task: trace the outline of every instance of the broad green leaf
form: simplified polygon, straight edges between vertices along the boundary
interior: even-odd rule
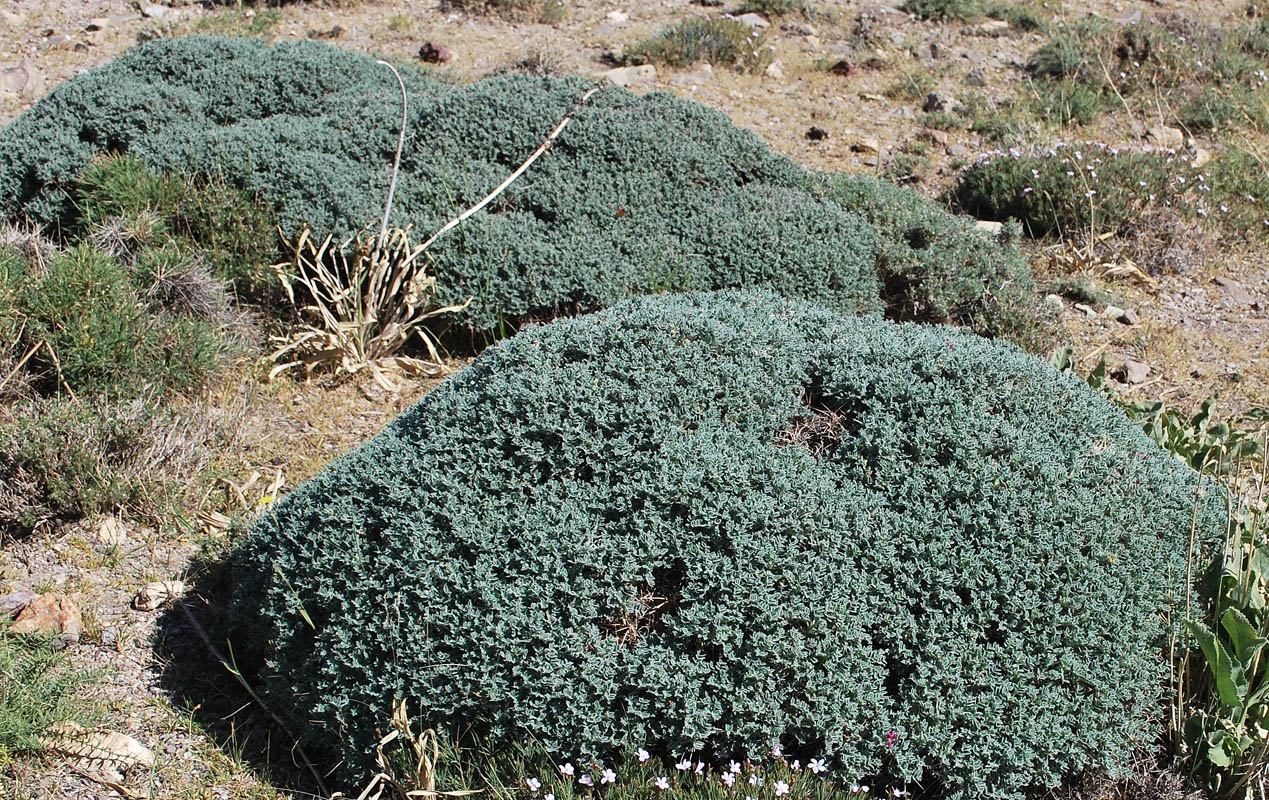
[[[1205,656],[1216,683],[1219,698],[1224,706],[1231,708],[1241,707],[1246,689],[1246,683],[1241,666],[1233,660],[1224,646],[1206,625],[1198,621],[1186,621],[1187,626],[1198,642]]]
[[[1229,608],[1222,618],[1222,625],[1229,635],[1234,655],[1245,673],[1251,670],[1254,662],[1266,643],[1265,639],[1258,637],[1256,629],[1242,612],[1235,608]],[[1243,695],[1244,699],[1246,692],[1244,688]]]

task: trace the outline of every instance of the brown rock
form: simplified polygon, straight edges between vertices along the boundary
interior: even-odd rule
[[[82,630],[82,618],[79,611],[67,596],[59,593],[48,593],[35,598],[23,609],[10,629],[13,633],[64,634],[74,639],[78,638]]]
[[[855,66],[848,59],[840,59],[827,70],[831,74],[845,77],[849,77],[855,74],[856,70]]]
[[[821,141],[829,137],[829,133],[824,129],[813,125],[806,133],[805,135],[808,140],[815,141]]]
[[[922,106],[922,110],[927,113],[949,110],[955,107],[956,103],[955,98],[949,95],[931,92],[927,96]]]
[[[866,137],[851,145],[852,152],[867,154],[878,154],[880,151],[880,143],[878,139],[874,137]]]
[[[1131,326],[1134,325],[1139,324],[1140,320],[1139,314],[1132,309],[1126,309],[1117,319],[1120,323]]]
[[[453,60],[454,56],[453,52],[444,46],[428,41],[423,44],[419,51],[418,58],[426,63],[447,63]]]

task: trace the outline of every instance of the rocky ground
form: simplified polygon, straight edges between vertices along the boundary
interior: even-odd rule
[[[930,23],[876,3],[822,0],[815,15],[764,21],[775,61],[757,76],[708,67],[640,70],[610,76],[605,56],[700,8],[684,0],[589,1],[554,24],[443,12],[435,1],[293,3],[276,10],[255,6],[132,3],[121,0],[9,0],[0,11],[0,124],[10,121],[59,81],[101,64],[145,38],[198,32],[327,39],[345,47],[415,60],[428,44],[438,77],[462,82],[511,68],[616,78],[637,91],[667,90],[719,108],[779,151],[812,169],[886,172],[898,153],[920,149],[923,161],[910,177],[912,188],[934,197],[949,185],[958,168],[992,145],[975,133],[932,131],[920,123],[925,97],[907,98],[894,88],[917,69],[935,77],[934,94],[946,98],[971,90],[998,101],[1025,90],[1024,62],[1043,37],[994,23]],[[78,612],[79,642],[71,647],[76,665],[101,669],[106,729],[126,735],[140,748],[119,756],[51,754],[36,761],[17,761],[0,775],[0,795],[19,798],[64,797],[226,798],[271,796],[274,792],[257,759],[263,750],[290,752],[290,745],[257,719],[236,713],[228,691],[220,708],[190,708],[179,684],[200,670],[232,684],[189,618],[166,600],[173,591],[197,608],[200,593],[216,588],[198,565],[223,551],[228,520],[245,517],[375,431],[433,384],[423,381],[401,396],[389,396],[369,384],[346,384],[336,389],[281,382],[251,389],[244,404],[237,386],[216,404],[230,413],[239,436],[224,457],[223,476],[188,518],[148,526],[131,521],[95,520],[9,545],[0,556],[0,594],[20,591],[67,597]],[[1269,263],[1256,249],[1218,246],[1203,263],[1181,273],[1154,278],[1115,274],[1113,259],[1085,259],[1067,244],[1032,248],[1035,271],[1044,278],[1087,276],[1114,298],[1098,307],[1061,301],[1061,323],[1083,371],[1105,357],[1131,399],[1167,399],[1186,408],[1217,392],[1229,411],[1269,404]],[[1061,3],[1057,12],[1073,19],[1089,13],[1124,22],[1170,9],[1192,12],[1191,3],[1086,0]],[[1073,135],[1115,144],[1134,140],[1137,133],[1125,121],[1112,118]],[[1204,16],[1233,18],[1245,4],[1221,0],[1203,4]],[[1028,136],[1037,145],[1073,136],[1041,122]],[[53,605],[48,624],[74,627],[76,615]]]

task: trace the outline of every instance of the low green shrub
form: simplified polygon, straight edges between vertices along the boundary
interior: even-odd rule
[[[175,304],[156,278],[148,287],[139,281],[144,275],[133,272],[113,256],[85,244],[58,254],[43,265],[13,258],[0,264],[0,279],[8,288],[4,293],[14,304],[0,316],[18,320],[20,334],[11,342],[17,352],[32,352],[23,368],[39,392],[49,395],[67,391],[93,397],[131,398],[146,392],[180,392],[196,389],[217,373],[234,353],[234,347],[214,322],[169,310]],[[174,280],[171,292],[190,286],[190,281]]]
[[[759,72],[771,62],[771,49],[765,45],[760,31],[734,19],[727,18],[693,17],[666,27],[653,36],[627,47],[620,56],[620,62],[629,65],[656,64],[674,67],[685,67],[702,61],[744,72]]]
[[[63,397],[19,402],[0,413],[0,532],[25,534],[53,522],[71,521],[123,509],[135,518],[154,519],[169,508],[172,500],[182,495],[183,485],[208,463],[208,445],[220,437],[215,418],[199,410],[180,413],[170,408],[160,409],[151,398],[122,401],[80,402]]]
[[[1196,168],[1184,154],[1169,150],[1121,150],[1097,143],[1065,144],[1029,153],[992,151],[964,170],[947,198],[969,214],[988,219],[1017,219],[1032,236],[1060,235],[1078,240],[1106,232],[1127,232],[1149,220],[1157,211],[1176,212],[1230,235],[1257,235],[1269,227],[1269,173],[1253,154],[1234,146],[1225,148],[1211,163]]]
[[[69,723],[89,727],[100,714],[100,708],[83,695],[82,688],[96,681],[98,674],[72,668],[68,665],[66,651],[55,651],[45,638],[8,633],[8,622],[0,622],[0,768],[8,768],[14,756],[23,753],[39,752],[48,748],[43,740],[53,726]]]
[[[907,0],[900,9],[921,19],[941,20],[948,19],[970,22],[989,17],[1007,21],[1016,28],[1029,31],[1042,29],[1052,16],[1047,3],[1040,3],[993,0]]]
[[[798,757],[823,756],[841,773],[938,787],[943,797],[1016,797],[1084,771],[1119,770],[1133,749],[1157,734],[1150,722],[1167,682],[1165,613],[1183,602],[1192,523],[1202,546],[1221,539],[1223,500],[1194,500],[1195,477],[1084,383],[1014,349],[959,331],[852,318],[765,293],[725,293],[635,298],[605,312],[528,329],[484,354],[365,444],[283,499],[259,521],[235,557],[235,651],[258,656],[256,684],[308,747],[342,764],[346,780],[363,768],[398,697],[423,724],[457,729],[494,746],[534,740],[561,758],[604,758],[639,744],[658,754],[758,755],[777,745]]]
[[[441,10],[456,10],[469,13],[494,14],[514,18],[535,15],[538,20],[545,22],[557,22],[567,14],[568,3],[563,0],[441,0]]]
[[[887,306],[886,315],[892,319],[963,323],[986,335],[1006,337],[1021,342],[1035,341],[1043,317],[1036,305],[1035,287],[1027,260],[1016,248],[1021,235],[1015,227],[1007,227],[999,238],[975,229],[973,219],[953,214],[907,190],[866,175],[821,175],[824,194],[834,202],[857,211],[879,232],[881,247],[876,266]]]
[[[639,97],[614,87],[591,96],[546,155],[492,203],[433,246],[442,306],[474,299],[458,319],[478,332],[494,331],[530,319],[606,306],[637,292],[761,286],[851,312],[882,308],[876,269],[878,234],[853,211],[814,194],[815,178],[712,109],[659,92]],[[104,152],[130,153],[161,173],[215,176],[272,206],[282,230],[294,239],[303,225],[341,237],[380,217],[399,128],[400,98],[395,80],[371,59],[311,41],[269,46],[255,41],[188,37],[149,43],[57,87],[0,134],[0,210],[9,215],[28,215],[47,225],[75,226],[78,177]],[[430,233],[483,198],[533,152],[590,85],[580,80],[504,76],[465,87],[450,87],[403,68],[411,110],[392,224]],[[226,219],[240,219],[236,201],[224,204]],[[225,251],[238,253],[238,238],[230,237]],[[256,241],[249,225],[241,240]]]
[[[162,174],[151,169],[133,155],[95,161],[76,182],[70,192],[75,211],[72,227],[64,233],[72,240],[91,239],[124,256],[135,256],[145,250],[174,248],[184,253],[197,253],[217,277],[230,282],[241,297],[260,300],[269,295],[276,280],[269,266],[277,259],[278,239],[271,207],[220,179]]]

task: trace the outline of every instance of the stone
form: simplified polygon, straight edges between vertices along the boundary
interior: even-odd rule
[[[80,612],[67,596],[59,593],[46,593],[30,601],[18,615],[15,622],[9,629],[11,633],[34,633],[50,635],[61,634],[77,641],[82,631],[82,617]]]
[[[1211,155],[1209,151],[1203,148],[1195,148],[1193,152],[1193,159],[1190,165],[1196,169],[1201,168],[1211,161]]]
[[[1003,230],[1003,223],[998,221],[984,220],[977,220],[974,225],[975,229],[982,231],[994,236],[1000,234]]]
[[[42,93],[44,82],[44,77],[42,73],[31,65],[29,61],[25,59],[16,65],[0,70],[0,96],[30,96]]]
[[[655,65],[644,65],[615,68],[602,73],[600,77],[619,87],[627,88],[633,85],[648,83],[655,80],[657,72]]]
[[[176,598],[183,594],[185,587],[184,583],[178,580],[149,583],[139,589],[134,598],[132,604],[133,608],[140,611],[154,611],[167,602]]]
[[[821,141],[828,138],[829,134],[825,129],[815,126],[810,127],[804,136],[811,141]]]
[[[33,601],[39,596],[29,590],[16,590],[0,597],[0,616],[11,618],[15,617]]]
[[[852,152],[867,154],[878,154],[880,151],[880,141],[875,137],[866,137],[851,145]]]
[[[1160,146],[1172,149],[1178,149],[1182,147],[1184,142],[1184,134],[1179,129],[1164,125],[1157,125],[1147,129],[1147,138]]]
[[[1126,309],[1123,313],[1116,318],[1118,322],[1130,326],[1135,325],[1140,323],[1140,316],[1132,309]]]
[[[1007,21],[993,19],[981,23],[966,30],[966,34],[972,36],[998,37],[1008,31],[1011,26]]]
[[[911,16],[905,12],[892,6],[880,5],[876,5],[865,8],[861,11],[861,15],[867,15],[881,21],[893,24],[905,23],[911,20]]]
[[[144,18],[161,20],[172,15],[173,9],[169,6],[154,4],[140,6],[140,13]]]
[[[309,39],[318,40],[333,40],[341,38],[346,33],[345,29],[337,25],[328,30],[310,30],[307,35]],[[422,58],[422,51],[419,56]]]
[[[98,541],[102,544],[113,548],[125,545],[129,542],[126,528],[118,518],[112,516],[103,518],[96,528],[95,535]]]
[[[1255,302],[1254,297],[1239,283],[1231,279],[1220,276],[1214,279],[1212,282],[1222,289],[1224,295],[1233,305],[1240,306],[1250,306]]]
[[[629,19],[629,13],[619,10],[615,10],[608,13],[606,17],[608,20],[616,24],[625,24]]]
[[[425,63],[447,63],[453,60],[454,56],[453,52],[444,46],[430,41],[423,43],[418,54],[418,58]]]
[[[1139,385],[1146,381],[1150,372],[1150,368],[1147,364],[1131,359],[1127,359],[1112,371],[1112,376],[1124,384]]]
[[[104,30],[110,27],[111,23],[110,19],[106,17],[93,17],[85,27],[85,31],[94,32]]]
[[[855,66],[848,59],[840,59],[831,66],[827,71],[831,74],[843,77],[849,77],[855,74],[856,70]]]
[[[1104,318],[1112,320],[1117,320],[1125,313],[1124,309],[1118,307],[1114,305],[1107,305],[1102,314]]]
[[[7,24],[14,27],[24,27],[26,23],[23,15],[5,9],[0,11],[0,20],[2,20]]]
[[[1064,308],[1064,301],[1058,294],[1048,294],[1044,299],[1044,306],[1058,312],[1062,311]]]
[[[778,79],[783,79],[785,75],[782,62],[778,59],[767,66],[764,72],[767,77]]]
[[[949,134],[945,131],[934,129],[925,129],[919,134],[919,138],[930,143],[946,147],[949,143]]]
[[[929,113],[947,110],[951,110],[955,106],[956,102],[954,97],[941,93],[931,92],[927,96],[922,106],[922,111]]]
[[[1090,306],[1080,303],[1074,303],[1072,307],[1076,310],[1082,313],[1089,318],[1094,318],[1097,316],[1097,312]]]
[[[968,156],[969,152],[968,148],[963,145],[957,144],[951,144],[945,148],[946,155],[956,158],[964,158]]]
[[[982,68],[976,67],[968,72],[964,79],[965,86],[979,87],[987,86],[987,80],[985,72]]]
[[[770,27],[770,22],[757,13],[750,12],[736,16],[736,21],[751,28],[758,29],[764,29]]]

